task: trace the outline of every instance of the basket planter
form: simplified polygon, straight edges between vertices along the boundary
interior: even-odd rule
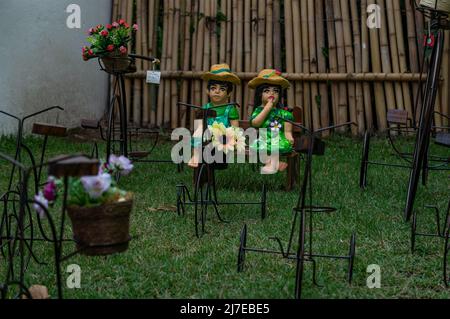
[[[121,72],[125,72],[129,69],[131,62],[131,61],[128,56],[129,55],[113,55],[111,56],[107,56],[101,57],[101,61],[103,62],[104,69],[108,72],[114,73]]]
[[[444,12],[450,13],[450,0],[421,0],[420,2],[420,6],[429,8]]]
[[[74,239],[81,254],[89,256],[101,256],[124,252],[128,249],[129,242],[131,238],[129,234],[130,216],[133,204],[133,200],[131,196],[126,201],[110,203],[95,207],[82,207],[72,206],[68,207],[68,214],[72,223],[73,235]]]

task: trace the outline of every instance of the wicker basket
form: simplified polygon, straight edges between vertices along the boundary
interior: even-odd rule
[[[105,204],[101,206],[93,207],[78,207],[74,206],[68,207],[68,214],[71,219],[74,239],[81,254],[89,256],[101,256],[124,252],[128,249],[129,242],[131,238],[129,234],[130,216],[133,204],[133,200],[131,196],[125,201]]]
[[[131,63],[131,61],[128,56],[129,55],[118,55],[114,56],[109,56],[101,57],[101,59],[103,63],[104,68],[107,72],[114,73],[126,72],[129,68]]]
[[[445,12],[450,13],[450,0],[421,0],[420,2],[420,6],[436,10]]]

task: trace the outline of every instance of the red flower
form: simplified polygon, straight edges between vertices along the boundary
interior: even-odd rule
[[[129,28],[129,24],[125,22],[124,25],[125,28]]]
[[[435,42],[435,38],[434,34],[430,34],[428,37],[428,35],[424,35],[424,43],[423,45],[427,47],[432,47],[430,48],[434,47]]]
[[[121,19],[118,21],[119,25],[124,25],[126,23],[124,19]]]
[[[88,57],[87,56],[83,54],[83,59],[84,61],[88,61]]]
[[[94,55],[93,50],[89,49],[91,50],[88,50],[88,54],[89,56],[93,56]]]
[[[279,76],[283,75],[281,74],[283,73],[279,70],[275,70],[275,74]]]
[[[114,27],[110,24],[107,24],[106,27],[109,31],[110,30]]]
[[[107,51],[111,52],[114,51],[115,47],[113,44],[107,46]]]
[[[119,49],[119,50],[122,54],[126,54],[127,52],[127,48],[123,46],[122,45]]]
[[[105,37],[107,37],[109,33],[107,30],[103,30],[103,32],[102,30],[100,34]]]

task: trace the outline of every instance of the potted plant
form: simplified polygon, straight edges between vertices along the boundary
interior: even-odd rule
[[[92,256],[107,255],[126,251],[130,240],[129,229],[131,212],[133,204],[133,194],[119,188],[113,176],[122,176],[127,175],[132,171],[133,166],[128,158],[111,155],[108,163],[101,163],[98,176],[86,176],[79,178],[70,178],[67,197],[67,211],[72,224],[73,237],[81,254]],[[43,190],[36,195],[34,208],[42,219],[45,215],[45,210],[54,205],[58,197],[59,190],[63,189],[63,181],[50,176]]]
[[[128,57],[128,45],[136,31],[138,31],[138,25],[134,24],[131,28],[122,18],[120,20],[111,24],[101,25],[101,24],[89,29],[87,41],[91,44],[90,47],[86,46],[82,47],[82,55],[84,60],[86,61],[92,58],[100,57],[106,70],[113,72],[119,72],[126,71],[130,65],[130,60]]]

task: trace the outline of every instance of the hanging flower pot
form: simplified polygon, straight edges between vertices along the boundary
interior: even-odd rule
[[[127,250],[131,239],[129,230],[130,226],[130,215],[132,210],[133,202],[132,195],[128,193],[127,197],[118,202],[107,203],[94,207],[90,207],[68,206],[68,214],[72,223],[73,237],[81,254],[89,256],[100,256],[123,252]]]
[[[128,56],[128,54],[123,55],[121,54],[116,54],[114,55],[113,55],[101,57],[101,60],[104,68],[107,72],[114,73],[126,72],[129,68],[131,63],[131,61]]]

